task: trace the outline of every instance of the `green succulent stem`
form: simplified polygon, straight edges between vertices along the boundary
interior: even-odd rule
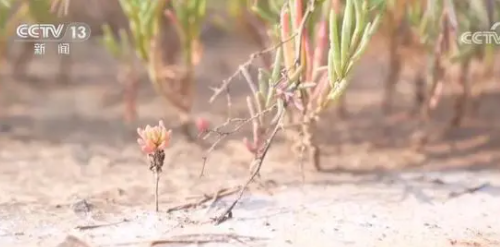
[[[329,17],[329,25],[330,31],[329,35],[330,46],[330,50],[328,54],[328,70],[330,85],[329,100],[336,101],[345,91],[349,83],[348,77],[355,64],[360,58],[368,46],[368,44],[377,27],[381,17],[381,12],[377,13],[373,20],[368,22],[371,15],[369,6],[367,1],[359,2],[359,0],[346,0],[343,16],[341,18],[335,9],[330,10]],[[323,102],[321,108],[326,106],[329,102]]]
[[[149,77],[157,91],[161,93],[163,92],[158,73],[158,66],[154,63],[161,60],[156,53],[158,52],[160,36],[160,31],[164,29],[164,18],[170,18],[168,25],[174,25],[176,32],[180,38],[181,44],[183,63],[187,68],[189,73],[193,74],[194,64],[193,58],[195,47],[195,43],[198,42],[201,30],[202,21],[204,20],[206,8],[206,0],[193,0],[189,1],[177,0],[141,1],[143,0],[120,0],[120,4],[129,20],[132,35],[130,43],[132,44],[137,55],[147,68]],[[113,53],[119,55],[120,52],[116,43],[114,43],[108,38],[108,46]]]

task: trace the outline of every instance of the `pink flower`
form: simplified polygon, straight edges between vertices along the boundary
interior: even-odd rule
[[[159,150],[163,150],[169,145],[170,141],[171,134],[171,130],[167,130],[164,125],[163,121],[160,120],[158,126],[151,127],[150,125],[147,125],[145,129],[137,128],[137,132],[140,138],[137,139],[137,141],[140,146],[142,151],[147,154],[151,154]]]

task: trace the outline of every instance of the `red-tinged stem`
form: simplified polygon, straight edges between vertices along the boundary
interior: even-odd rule
[[[164,13],[166,17],[170,20],[171,24],[174,26],[178,33],[182,38],[182,40],[185,40],[185,35],[183,29],[183,28],[180,24],[177,17],[173,11],[169,9],[166,9]]]
[[[298,45],[295,49],[301,48],[300,55],[300,62],[305,65],[306,72],[302,78],[306,80],[310,80],[311,74],[310,74],[312,69],[309,64],[312,59],[312,48],[308,36],[308,32],[307,28],[304,28],[301,33],[301,37],[299,37],[300,41],[302,45]],[[304,4],[303,0],[295,0],[295,18],[294,23],[296,28],[300,28],[302,22],[304,17]],[[298,29],[294,31],[299,31]]]
[[[304,13],[303,2],[302,0],[296,0],[294,1],[295,5],[295,12],[296,10],[295,17],[296,17],[294,21],[295,27],[299,27],[301,24],[303,17]]]
[[[280,16],[281,30],[281,35],[282,43],[290,38],[290,14],[287,9],[284,9],[281,14]],[[283,44],[284,46],[284,55],[285,65],[288,72],[288,75],[291,76],[294,72],[292,68],[294,62],[293,59],[294,51],[293,46],[293,42],[288,41]]]
[[[312,105],[312,100],[316,100],[317,104],[320,105],[322,104],[326,90],[327,89],[329,80],[326,72],[321,72],[321,75],[318,83],[314,89],[311,96],[311,100],[310,104]]]
[[[332,4],[331,8],[335,11],[336,14],[340,14],[341,12],[341,5],[340,0],[332,0]]]
[[[305,57],[304,58],[306,62],[306,71],[305,80],[309,82],[313,82],[313,76],[314,68],[312,63],[311,62],[313,61],[314,53],[315,52],[312,46],[311,38],[309,36],[305,35],[303,37],[303,41]]]
[[[312,69],[313,67],[313,74],[316,69],[317,69],[324,64],[325,52],[327,48],[328,44],[328,21],[324,20],[322,20],[319,24],[318,37],[316,38],[318,38],[315,49],[313,53],[314,57],[313,64]],[[315,81],[315,78],[311,79]]]

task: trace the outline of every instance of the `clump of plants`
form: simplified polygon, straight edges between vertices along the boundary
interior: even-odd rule
[[[132,49],[132,45],[129,33],[124,29],[120,29],[117,36],[108,24],[104,24],[102,28],[103,30],[103,35],[101,39],[101,42],[104,46],[118,62],[119,67],[117,77],[118,82],[124,86],[124,93],[123,93],[125,108],[124,115],[126,122],[131,122],[137,118],[136,99],[139,81],[138,72],[134,63],[134,53]]]
[[[455,101],[454,113],[449,122],[448,128],[460,126],[470,99],[472,86],[480,87],[480,83],[472,85],[470,79],[470,67],[472,59],[478,59],[483,61],[487,68],[493,63],[493,46],[486,44],[467,44],[460,41],[463,34],[489,29],[493,23],[492,18],[498,8],[498,3],[490,1],[476,2],[457,2],[446,0],[441,0],[432,5],[428,5],[416,2],[408,6],[408,18],[413,28],[413,32],[418,34],[421,43],[428,53],[429,59],[426,82],[429,87],[424,93],[425,100],[421,110],[422,126],[416,148],[420,148],[429,141],[429,126],[432,110],[436,108],[445,86],[446,76],[451,67],[458,65],[459,69],[458,84],[461,90]]]
[[[412,10],[414,15],[421,11],[422,1],[414,0],[387,0],[384,17],[381,21],[380,31],[387,36],[387,46],[389,58],[388,70],[384,84],[384,91],[383,112],[387,114],[392,112],[393,101],[394,99],[395,87],[399,79],[404,61],[401,56],[401,48],[405,42],[412,42],[411,38],[412,38],[406,19],[408,15],[407,9]]]
[[[268,72],[263,68],[259,72],[257,87],[252,87],[253,95],[249,108],[254,124],[254,136],[251,150],[258,150],[262,148],[266,125],[263,117],[254,117],[275,104],[277,112],[271,123],[285,124],[287,132],[291,133],[295,152],[301,154],[308,151],[310,159],[317,170],[321,169],[319,160],[320,152],[315,136],[316,125],[320,118],[322,112],[338,100],[347,87],[351,70],[366,48],[370,38],[374,32],[379,16],[372,20],[371,12],[375,7],[367,1],[347,1],[343,12],[334,8],[333,1],[305,1],[297,0],[283,4],[279,13],[279,23],[273,27],[281,45],[277,49],[273,69]],[[268,16],[272,13],[269,9],[261,9],[257,6],[256,11]],[[287,112],[287,122],[282,121],[279,117],[282,112]],[[251,84],[250,77],[246,75],[247,81]]]
[[[369,1],[347,0],[343,11],[334,8],[332,1],[292,0],[284,2],[270,1],[268,6],[259,5],[262,1],[255,1],[254,11],[261,15],[268,25],[271,39],[276,41],[274,46],[268,49],[251,55],[250,60],[240,66],[239,71],[244,78],[250,89],[250,94],[247,98],[249,117],[245,119],[230,119],[214,130],[208,132],[208,135],[215,133],[222,138],[238,130],[246,123],[252,123],[252,136],[242,140],[249,151],[254,156],[250,166],[251,175],[242,188],[238,199],[215,220],[219,223],[231,216],[231,211],[241,197],[248,184],[257,176],[268,151],[279,130],[296,133],[293,143],[300,154],[308,151],[310,159],[317,170],[321,169],[319,158],[320,153],[316,137],[316,125],[321,118],[321,113],[335,103],[348,87],[350,74],[365,50],[380,18],[378,14],[383,5]],[[256,80],[250,75],[248,67],[254,59],[268,52],[274,52],[274,61],[271,68],[259,68]],[[212,100],[227,90],[231,77],[216,90]],[[237,122],[237,126],[227,132],[219,129]],[[271,2],[278,5],[272,7]]]
[[[173,105],[178,112],[185,135],[191,136],[188,126],[191,121],[190,111],[192,107],[194,96],[194,70],[201,57],[201,44],[199,40],[202,22],[205,16],[206,0],[179,1],[181,0],[161,1],[120,0],[121,5],[129,21],[130,27],[130,43],[142,63],[146,67],[150,80],[155,88],[167,101]],[[179,50],[182,58],[178,61]],[[116,46],[112,41],[110,47]]]

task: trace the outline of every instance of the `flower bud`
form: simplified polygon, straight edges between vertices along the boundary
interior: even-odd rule
[[[209,122],[204,118],[199,117],[195,122],[196,126],[196,127],[200,134],[201,133],[206,133],[208,131],[209,127]]]

